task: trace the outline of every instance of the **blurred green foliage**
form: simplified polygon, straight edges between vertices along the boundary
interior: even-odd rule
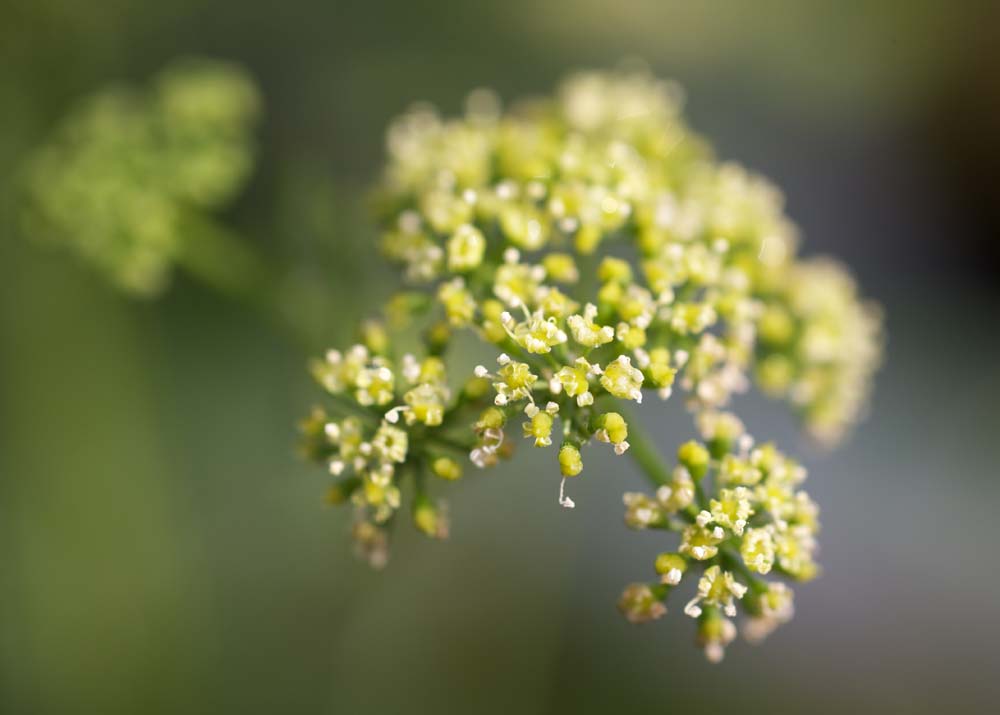
[[[54,136],[29,159],[25,173],[26,204],[22,230],[25,235],[67,244],[102,271],[123,290],[140,295],[157,295],[165,287],[173,261],[202,249],[184,245],[204,238],[191,231],[191,215],[223,206],[242,187],[253,165],[252,127],[259,108],[256,89],[238,68],[229,64],[190,60],[177,62],[160,74],[148,92],[115,86],[89,97],[62,121]]]

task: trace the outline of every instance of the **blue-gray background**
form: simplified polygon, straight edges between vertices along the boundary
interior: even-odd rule
[[[812,450],[779,407],[751,397],[742,403],[758,436],[774,437],[807,460],[812,492],[823,508],[822,578],[798,591],[798,617],[762,647],[734,646],[721,667],[709,667],[691,645],[691,625],[675,603],[669,618],[641,629],[624,624],[612,607],[623,582],[646,576],[658,541],[621,525],[620,492],[641,485],[639,474],[619,461],[594,459],[574,486],[575,512],[557,509],[552,469],[524,451],[516,467],[474,476],[452,489],[453,538],[442,545],[403,535],[387,572],[373,575],[349,555],[347,512],[320,507],[324,476],[294,458],[294,422],[312,398],[301,349],[246,310],[182,279],[157,303],[129,302],[71,259],[16,237],[11,198],[0,204],[0,711],[14,713],[420,713],[685,712],[990,712],[997,700],[1000,574],[997,554],[1000,367],[1000,235],[1000,71],[991,4],[888,0],[865,3],[616,1],[314,2],[0,0],[0,185],[8,183],[17,161],[78,97],[111,80],[141,80],[178,54],[193,53],[242,61],[261,83],[267,105],[260,170],[230,218],[267,252],[305,262],[339,294],[338,309],[316,318],[325,340],[335,344],[391,285],[355,204],[378,168],[386,121],[418,98],[456,112],[467,89],[488,84],[507,97],[547,91],[564,72],[636,56],[687,86],[691,122],[716,142],[720,153],[766,173],[782,186],[810,253],[830,252],[852,264],[866,291],[885,306],[890,346],[867,423],[833,456]],[[691,433],[677,405],[644,410],[656,436],[671,446]]]

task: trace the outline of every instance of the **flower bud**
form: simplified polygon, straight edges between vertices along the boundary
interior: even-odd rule
[[[460,464],[455,460],[449,457],[439,457],[434,459],[431,465],[432,472],[440,478],[451,481],[461,478],[462,474],[462,469]]]
[[[575,236],[574,245],[577,251],[583,255],[590,255],[595,251],[600,242],[602,237],[600,229],[597,225],[587,224],[580,227]]]
[[[607,433],[610,442],[615,444],[623,442],[628,438],[628,426],[622,415],[616,412],[610,412],[603,415],[601,422],[601,426]]]
[[[630,265],[625,260],[613,257],[606,257],[602,261],[598,269],[598,277],[603,283],[614,282],[627,283],[632,280],[632,270]]]
[[[705,474],[709,466],[710,456],[708,451],[704,445],[692,440],[682,444],[678,450],[677,455],[678,461],[685,466],[695,480],[701,479]]]
[[[430,500],[426,495],[421,494],[415,497],[413,508],[413,522],[417,529],[426,535],[435,538],[445,538],[448,534],[448,526],[446,517]]]
[[[583,468],[582,458],[578,448],[571,444],[564,444],[559,451],[558,459],[562,476],[568,477],[574,477],[580,474]]]
[[[551,253],[543,258],[542,263],[549,277],[553,280],[560,283],[575,283],[579,278],[579,272],[572,256],[565,253]]]
[[[475,426],[477,431],[484,431],[490,429],[500,429],[506,424],[506,417],[503,411],[496,407],[487,407],[481,414]]]
[[[361,342],[374,354],[384,355],[387,351],[389,346],[389,336],[382,321],[369,320],[362,323],[360,327],[360,334]]]
[[[655,561],[654,567],[657,573],[661,575],[661,582],[668,585],[677,585],[688,566],[687,561],[684,557],[676,553],[665,552],[658,555]]]
[[[764,311],[759,320],[758,325],[759,334],[762,341],[771,345],[784,345],[790,340],[795,328],[791,317],[787,310],[778,305],[771,305]]]

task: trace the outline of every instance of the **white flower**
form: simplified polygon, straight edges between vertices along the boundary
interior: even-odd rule
[[[697,595],[684,607],[685,614],[695,618],[701,615],[700,603],[713,606],[721,607],[726,615],[732,617],[736,615],[734,599],[742,599],[748,588],[736,581],[734,575],[727,571],[723,572],[717,564],[706,569],[699,582]]]
[[[601,326],[594,322],[597,312],[597,307],[589,302],[585,307],[582,315],[577,314],[567,317],[567,324],[576,342],[584,346],[593,348],[611,342],[615,336],[615,330],[610,326]]]

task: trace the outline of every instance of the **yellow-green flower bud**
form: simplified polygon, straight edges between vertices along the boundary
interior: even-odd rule
[[[542,264],[546,271],[549,278],[557,282],[567,284],[576,283],[579,279],[579,273],[575,262],[573,258],[570,254],[562,253],[551,253],[543,258]]]
[[[604,431],[608,441],[613,444],[619,444],[626,441],[628,436],[628,425],[624,418],[618,412],[609,412],[601,416],[598,421],[600,429]]]
[[[662,390],[666,388],[670,388],[674,382],[677,371],[677,369],[670,366],[670,353],[664,348],[653,348],[649,353],[649,363],[644,369],[644,373],[650,381],[652,385]]]
[[[582,458],[578,448],[571,444],[564,444],[560,449],[558,457],[561,473],[565,477],[574,477],[580,474],[583,468]]]
[[[657,573],[660,574],[662,583],[673,586],[680,583],[682,576],[688,567],[688,562],[684,557],[676,553],[665,552],[658,555],[655,561],[654,567]]]
[[[785,345],[791,338],[795,327],[793,321],[787,310],[778,305],[771,305],[766,308],[759,319],[758,328],[761,340],[773,346]]]
[[[462,475],[462,469],[460,464],[455,460],[449,457],[442,457],[435,458],[431,465],[432,472],[440,478],[451,481],[460,479]]]
[[[384,324],[379,321],[369,320],[362,323],[360,327],[361,341],[372,353],[376,354],[383,355],[387,352],[389,345],[389,336]]]
[[[476,425],[477,431],[483,431],[489,429],[500,429],[506,424],[506,417],[503,411],[496,407],[488,407],[481,413]]]
[[[699,479],[704,476],[708,468],[710,460],[709,452],[705,446],[695,441],[691,440],[681,445],[677,453],[678,461],[687,468],[691,475],[695,479]]]
[[[606,282],[598,291],[598,302],[603,307],[615,307],[621,301],[624,291],[622,284],[615,282]]]
[[[441,358],[434,356],[429,356],[422,361],[420,365],[419,380],[421,382],[436,384],[440,384],[445,382],[446,370],[445,364]]]
[[[413,522],[417,529],[426,535],[435,538],[445,538],[448,534],[448,523],[446,517],[430,500],[427,496],[422,494],[415,497],[412,511]]]
[[[602,233],[598,226],[591,224],[584,224],[577,232],[574,241],[574,246],[579,253],[583,255],[588,255],[592,254],[600,243],[602,238]]]
[[[598,269],[598,277],[603,283],[614,282],[627,283],[632,280],[632,270],[628,262],[622,259],[611,257],[606,257],[602,261]]]

